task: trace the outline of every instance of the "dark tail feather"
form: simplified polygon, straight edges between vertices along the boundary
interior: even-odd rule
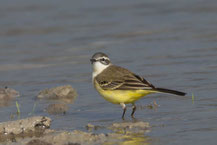
[[[185,96],[186,94],[186,93],[174,90],[167,89],[161,88],[154,88],[154,90],[164,93],[168,93],[177,95],[181,96]]]

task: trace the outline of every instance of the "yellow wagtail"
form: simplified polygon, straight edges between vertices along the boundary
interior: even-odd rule
[[[126,107],[125,103],[126,104],[132,103],[132,111],[131,116],[133,119],[136,108],[135,102],[144,96],[153,93],[161,92],[162,93],[168,93],[177,95],[184,96],[186,93],[174,90],[167,89],[161,88],[156,87],[150,83],[150,82],[126,69],[112,64],[110,61],[109,57],[105,54],[101,52],[99,52],[94,54],[90,60],[92,64],[93,68],[92,79],[94,86],[99,93],[104,97],[104,99],[112,103],[116,104],[120,104],[123,109],[122,119],[124,119],[124,116],[126,111]]]

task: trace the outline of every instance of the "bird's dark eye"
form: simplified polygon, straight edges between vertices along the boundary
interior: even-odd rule
[[[105,65],[108,65],[110,63],[109,59],[105,58],[100,58],[100,62]]]

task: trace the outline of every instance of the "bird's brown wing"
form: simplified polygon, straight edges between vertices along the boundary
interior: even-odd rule
[[[95,79],[102,89],[107,90],[142,90],[146,89],[151,90],[155,88],[153,85],[143,78],[131,72],[126,69],[122,68],[118,66],[111,65],[102,72],[104,73],[99,74]]]

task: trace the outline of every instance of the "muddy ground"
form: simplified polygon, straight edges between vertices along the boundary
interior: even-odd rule
[[[8,144],[18,145],[22,144],[27,145],[34,145],[38,144],[43,145],[72,145],[107,144],[114,144],[122,142],[128,144],[144,144],[149,142],[149,138],[145,134],[150,131],[149,123],[137,121],[133,122],[128,122],[114,123],[108,126],[96,126],[91,124],[87,124],[84,128],[86,128],[86,131],[76,130],[70,131],[72,132],[61,130],[52,130],[51,125],[52,120],[50,118],[42,116],[35,116],[24,119],[13,121],[4,122],[0,124],[0,144]],[[101,129],[106,129],[110,131],[109,133],[94,133],[95,131]]]

